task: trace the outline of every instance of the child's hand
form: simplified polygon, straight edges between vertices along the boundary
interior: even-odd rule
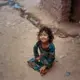
[[[40,73],[44,73],[46,69],[46,66],[44,66],[40,68]]]
[[[36,60],[40,60],[40,57],[37,57]]]

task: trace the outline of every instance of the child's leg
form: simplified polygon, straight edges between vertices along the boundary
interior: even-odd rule
[[[31,59],[27,61],[28,65],[32,68],[35,66],[35,58],[31,58]]]
[[[39,62],[34,58],[31,59],[27,61],[27,62],[29,66],[35,70],[40,71],[40,68],[44,65],[40,62]]]

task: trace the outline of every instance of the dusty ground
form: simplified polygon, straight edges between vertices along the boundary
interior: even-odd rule
[[[54,80],[52,79],[59,80],[80,80],[80,48],[80,37],[72,38],[71,37],[65,38],[60,38],[57,36],[55,36],[54,43],[56,47],[56,59],[57,61],[53,67],[50,71],[49,73],[48,73],[43,77],[37,72],[28,67],[26,61],[33,56],[33,52],[32,51],[34,43],[35,45],[36,40],[36,36],[38,29],[34,26],[27,20],[20,17],[18,12],[15,10],[14,10],[8,6],[0,8],[0,80]],[[70,75],[68,76],[66,76],[66,72],[70,72]]]

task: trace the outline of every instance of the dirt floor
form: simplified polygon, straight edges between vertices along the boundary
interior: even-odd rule
[[[56,49],[56,61],[54,65],[50,71],[44,76],[43,77],[37,72],[28,67],[26,61],[32,57],[33,57],[33,46],[35,43],[37,39],[36,40],[38,29],[27,20],[19,16],[19,12],[15,10],[8,6],[5,6],[0,8],[0,80],[55,80],[80,80],[80,47],[80,37],[78,36],[74,38],[70,37],[65,38],[61,38],[56,35],[55,36],[54,42]]]

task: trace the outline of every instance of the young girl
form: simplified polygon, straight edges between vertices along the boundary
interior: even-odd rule
[[[53,41],[54,37],[50,28],[46,27],[42,27],[39,32],[38,35],[38,40],[34,46],[33,50],[35,59],[35,62],[39,67],[40,65],[39,70],[41,74],[45,74],[47,71],[47,69],[51,68],[52,65],[55,59],[55,47],[53,43]]]

